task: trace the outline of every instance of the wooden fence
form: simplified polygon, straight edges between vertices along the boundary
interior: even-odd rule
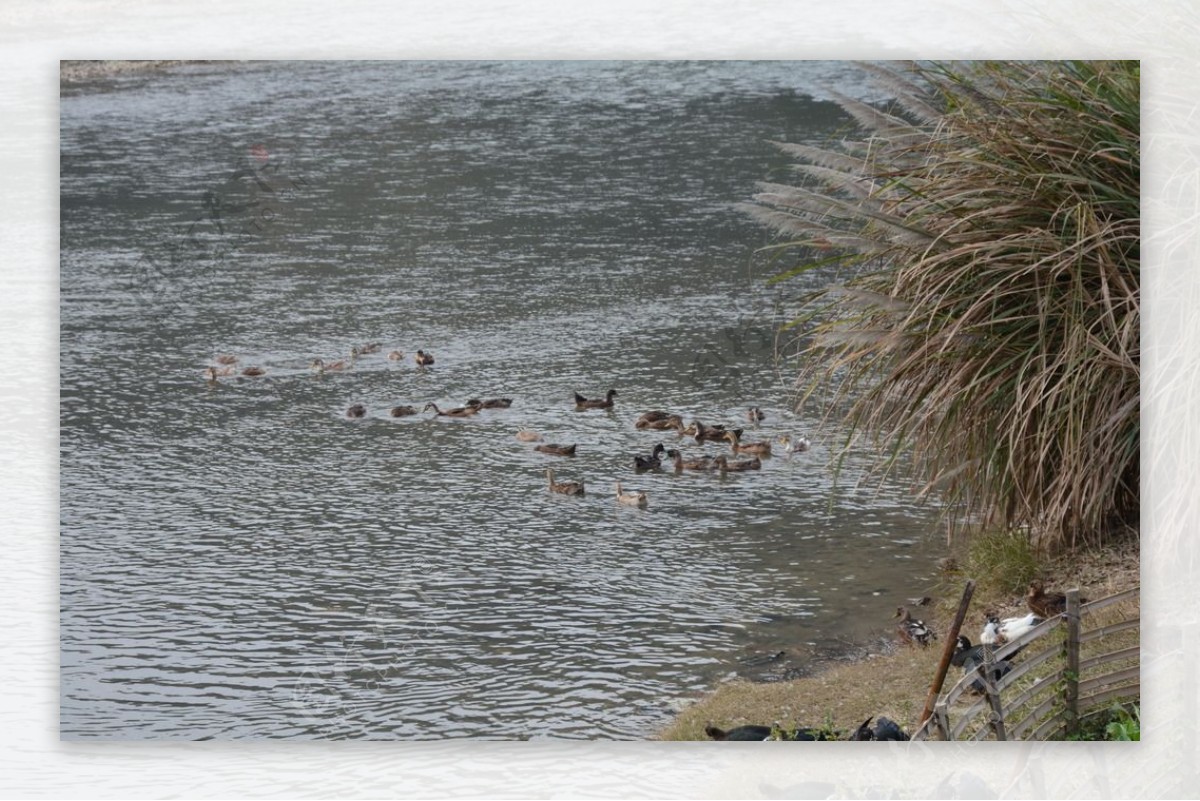
[[[932,715],[915,735],[913,739],[970,740],[1031,740],[1062,739],[1077,730],[1081,720],[1120,701],[1140,698],[1140,588],[1133,589],[1086,604],[1080,604],[1078,589],[1067,592],[1067,609],[1064,615],[1046,620],[1022,636],[998,648],[981,671],[972,671],[938,697]],[[985,677],[992,660],[1004,660],[1024,646],[1020,659],[1006,675],[994,683]],[[972,684],[982,677],[984,692],[973,692]]]

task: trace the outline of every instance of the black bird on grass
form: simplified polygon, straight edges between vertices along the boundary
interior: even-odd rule
[[[873,729],[870,725],[873,718],[869,718],[860,725],[848,739],[852,741],[907,741],[911,738],[901,730],[898,724],[886,717],[880,716]]]
[[[793,730],[786,730],[777,726],[745,725],[728,730],[724,730],[710,725],[705,725],[705,733],[710,739],[725,741],[762,741],[775,739],[790,741],[815,741],[828,739],[825,732],[806,727],[799,727]]]

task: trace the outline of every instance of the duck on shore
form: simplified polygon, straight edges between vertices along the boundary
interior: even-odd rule
[[[829,739],[825,731],[806,727],[799,727],[789,730],[779,726],[745,725],[726,730],[721,729],[710,724],[706,724],[704,731],[710,739],[718,741],[768,741],[772,740],[793,741],[816,741]]]
[[[902,606],[897,608],[895,618],[899,620],[896,629],[901,641],[907,644],[918,644],[925,648],[937,638],[936,632],[922,621],[912,618],[911,614],[907,607]]]
[[[1041,618],[1049,618],[1064,614],[1066,610],[1066,595],[1058,592],[1046,592],[1043,582],[1038,579],[1030,583],[1025,599],[1027,606],[1034,615]],[[1080,604],[1087,603],[1087,598],[1079,597]]]
[[[1025,616],[1001,619],[992,613],[988,615],[980,637],[981,643],[988,645],[1001,645],[1021,636],[1043,622],[1043,618],[1031,613]]]

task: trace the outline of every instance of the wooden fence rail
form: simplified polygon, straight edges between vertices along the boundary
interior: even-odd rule
[[[1081,720],[1115,701],[1140,698],[1139,587],[1089,603],[1080,603],[1078,589],[1067,592],[1067,611],[1059,617],[1047,619],[1020,637],[1000,647],[987,660],[987,668],[995,661],[1010,659],[1015,652],[1022,651],[1021,659],[1006,675],[994,682],[987,679],[983,669],[967,674],[935,700],[932,714],[915,734],[913,739],[1034,740],[1065,737],[1078,729]],[[973,696],[972,683],[984,677],[982,697]],[[1103,611],[1104,623],[1096,623],[1097,613]]]

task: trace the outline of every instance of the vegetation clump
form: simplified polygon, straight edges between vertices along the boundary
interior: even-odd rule
[[[797,160],[802,185],[766,184],[746,209],[786,237],[770,250],[799,257],[777,280],[816,270],[834,270],[841,282],[808,295],[802,316],[805,400],[819,387],[830,387],[829,409],[846,409],[850,444],[865,437],[886,449],[881,469],[890,470],[909,452],[925,493],[939,491],[950,509],[985,526],[1031,532],[1042,546],[1068,546],[1099,541],[1106,530],[1137,519],[1139,500],[1140,69],[1136,62],[979,62],[873,70],[897,100],[885,108],[838,97],[866,135],[826,148],[780,143]]]

